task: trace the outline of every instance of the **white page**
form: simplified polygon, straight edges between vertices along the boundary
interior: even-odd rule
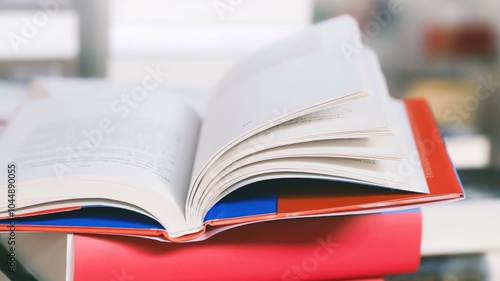
[[[400,152],[390,149],[396,140],[393,136],[364,138],[334,139],[298,143],[269,149],[252,154],[238,160],[232,160],[229,165],[217,174],[217,178],[213,179],[211,184],[231,172],[239,168],[253,163],[275,159],[293,158],[302,157],[324,157],[347,158],[382,160],[402,160],[403,158]]]
[[[429,193],[429,190],[413,134],[411,125],[404,104],[403,100],[397,100],[391,97],[388,90],[384,75],[378,65],[378,59],[376,55],[371,49],[367,48],[363,55],[368,62],[369,67],[366,74],[370,76],[373,84],[373,92],[382,97],[383,109],[381,109],[385,115],[391,129],[399,140],[393,146],[401,151],[404,158],[402,165],[398,166],[398,170],[392,172],[392,179],[400,181],[411,180],[413,189],[407,191]]]
[[[354,37],[359,33],[356,21],[346,15],[317,25],[305,32],[283,41],[241,62],[233,68],[219,85],[208,108],[202,129],[193,172],[192,185],[203,167],[220,151],[232,142],[262,129],[273,121],[283,120],[302,110],[361,91],[366,87],[359,74],[359,57],[355,57],[349,64],[340,47],[342,42],[352,42]]]
[[[386,171],[394,171],[398,169],[399,161],[392,161],[359,159],[337,158],[308,158],[299,158],[275,159],[251,164],[237,170],[225,177],[220,179],[215,190],[211,190],[201,202],[197,209],[204,213],[216,202],[221,199],[220,194],[224,193],[226,189],[250,178],[257,181],[261,178],[266,178],[268,174],[274,174],[276,178],[280,178],[279,173],[283,173],[282,178],[286,178],[289,173],[294,173],[310,174],[345,178],[359,183],[359,181],[378,186],[403,190],[410,190],[415,189],[412,185],[413,181],[411,176],[401,178],[401,181],[392,181],[392,177],[387,177]]]
[[[391,149],[391,145],[396,140],[391,136],[388,137],[327,140],[301,143],[290,145],[282,146],[255,153],[233,162],[224,169],[218,173],[216,178],[211,179],[205,192],[201,193],[200,198],[209,191],[217,188],[224,178],[228,176],[232,173],[238,174],[238,169],[254,163],[277,159],[296,158],[343,158],[375,160],[387,160],[398,161],[403,159],[402,155]],[[319,174],[312,174],[305,177],[312,178],[320,176]],[[302,175],[307,175],[303,172]]]
[[[375,112],[370,112],[369,115],[374,116],[384,116],[389,120],[388,125],[395,133],[396,141],[389,145],[402,156],[403,160],[397,164],[390,165],[384,165],[385,170],[383,175],[384,179],[376,178],[374,182],[382,186],[384,182],[391,187],[403,190],[426,193],[429,193],[425,177],[418,158],[418,152],[416,148],[408,119],[402,102],[393,100],[388,94],[385,84],[385,80],[378,66],[376,56],[371,50],[367,49],[361,56],[366,60],[366,66],[361,73],[368,82],[366,87],[380,99],[379,105],[373,108]],[[215,187],[220,188],[221,186],[228,187],[227,182],[229,177],[233,180],[242,176],[237,170],[234,174],[228,174],[225,179],[222,174],[216,179],[217,183]],[[213,195],[218,194],[222,190],[207,189],[200,197],[210,194],[213,199]],[[203,199],[199,199],[198,207],[204,203]],[[255,174],[248,173],[246,176],[255,176]],[[360,178],[367,176],[361,173]],[[369,122],[369,117],[365,122]],[[294,169],[291,165],[289,168]],[[260,172],[266,172],[262,170]]]
[[[302,142],[308,142],[317,140],[346,138],[352,137],[388,135],[392,133],[387,128],[387,121],[383,114],[379,114],[380,110],[383,106],[380,100],[372,96],[364,98],[300,117],[294,119],[275,126],[249,138],[241,142],[228,150],[211,165],[202,179],[200,185],[200,190],[194,198],[195,201],[209,188],[208,183],[220,177],[219,173],[229,165],[233,165],[237,160],[262,150],[285,145]],[[391,143],[387,143],[387,147],[391,147]]]
[[[185,200],[193,161],[200,121],[196,113],[177,97],[157,94],[149,96],[141,102],[129,107],[119,97],[100,99],[65,99],[61,98],[32,101],[26,104],[0,139],[0,159],[4,168],[8,162],[17,162],[19,182],[53,179],[65,180],[65,178],[86,176],[99,177],[110,177],[129,182],[140,187],[148,188],[171,201],[183,213]]]
[[[336,139],[349,137],[354,138],[358,136],[373,136],[388,135],[392,134],[388,127],[388,123],[384,115],[378,114],[382,105],[381,101],[371,97],[367,97],[317,112],[302,116],[267,129],[258,134],[244,140],[226,152],[218,161],[220,161],[226,158],[231,158],[235,155],[242,157],[273,147],[294,143],[325,139]]]

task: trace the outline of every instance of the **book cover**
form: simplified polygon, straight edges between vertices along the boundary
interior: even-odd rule
[[[421,215],[419,211],[410,211],[384,214],[287,220],[246,225],[220,233],[205,241],[197,243],[165,243],[133,237],[74,234],[74,280],[108,280],[128,277],[134,280],[152,280],[161,276],[173,280],[336,280],[370,278],[392,274],[417,271],[420,255]]]

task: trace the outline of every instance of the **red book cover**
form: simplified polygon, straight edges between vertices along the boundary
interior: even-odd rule
[[[419,211],[337,217],[327,217],[286,220],[245,225],[222,232],[207,240],[195,243],[170,243],[134,237],[78,234],[74,234],[74,280],[158,280],[158,278],[165,280],[339,280],[354,279],[377,280],[378,276],[416,271],[420,261],[421,215]]]

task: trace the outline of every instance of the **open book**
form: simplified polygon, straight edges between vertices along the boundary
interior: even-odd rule
[[[208,224],[213,226],[211,233],[242,223],[293,217],[363,213],[414,207],[421,204],[464,198],[463,191],[449,160],[429,109],[423,100],[397,101],[390,98],[376,55],[368,48],[359,45],[359,31],[356,22],[347,15],[317,25],[243,60],[227,73],[213,94],[203,118],[178,96],[147,93],[154,77],[145,78],[143,84],[120,96],[97,99],[79,98],[48,98],[26,102],[0,139],[0,162],[12,184],[2,184],[0,192],[11,197],[0,200],[0,215],[3,219],[2,230],[8,230],[10,219],[16,218],[16,230],[64,231],[154,236],[162,236],[174,242],[202,238]]]

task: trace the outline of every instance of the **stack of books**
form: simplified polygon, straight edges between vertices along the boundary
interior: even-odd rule
[[[390,96],[375,53],[361,43],[361,36],[356,22],[348,16],[342,16],[322,23],[267,48],[243,60],[227,73],[203,110],[197,110],[180,95],[159,91],[159,85],[169,76],[158,67],[147,68],[142,82],[117,95],[52,97],[44,90],[31,94],[0,138],[0,163],[5,169],[5,183],[0,188],[8,196],[0,205],[1,226],[9,255],[24,256],[27,261],[37,255],[31,243],[19,240],[11,249],[8,244],[28,232],[63,233],[66,243],[65,278],[76,280],[222,280],[337,280],[371,278],[417,270],[420,254],[421,214],[413,209],[423,205],[462,199],[464,194],[425,99],[393,100]]]

